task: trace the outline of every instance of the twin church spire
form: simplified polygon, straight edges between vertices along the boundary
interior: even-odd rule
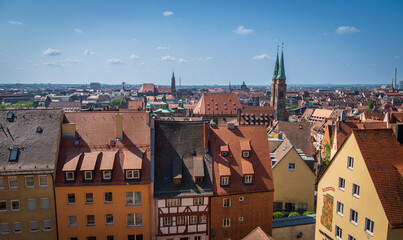
[[[274,72],[272,79],[286,79],[285,72],[284,61],[283,48],[281,54],[281,59],[279,63],[278,49],[277,52],[276,61],[275,65]]]
[[[278,49],[277,52],[276,60],[275,64],[274,73],[272,78],[271,93],[271,106],[273,106],[276,112],[276,120],[281,121],[288,121],[285,107],[286,101],[286,79],[284,63],[284,58],[283,49],[282,49],[280,62],[279,59]]]

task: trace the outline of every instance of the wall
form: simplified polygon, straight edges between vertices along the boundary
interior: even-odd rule
[[[277,148],[282,142],[284,140],[274,139],[269,138],[269,145],[270,153],[274,152]]]
[[[273,228],[272,233],[273,231],[273,233],[272,237],[276,240],[284,240],[297,239],[297,235],[301,232],[303,233],[302,238],[298,238],[298,239],[303,240],[310,240],[315,239],[315,224],[308,224],[304,225],[300,225],[287,227],[277,228]]]
[[[260,193],[253,193],[233,195],[212,197],[210,202],[211,210],[211,227],[210,231],[211,239],[215,239],[220,240],[226,238],[237,239],[241,239],[244,237],[257,227],[260,226],[265,233],[271,235],[273,203],[273,192],[262,192]],[[223,228],[223,218],[231,218],[231,226],[228,228]],[[231,207],[227,208],[223,207],[223,198],[231,198]],[[239,217],[244,217],[243,222],[239,222]],[[244,201],[239,201],[240,196],[244,198]],[[211,234],[214,230],[214,236]]]

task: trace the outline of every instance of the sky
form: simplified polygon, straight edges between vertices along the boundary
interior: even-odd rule
[[[239,1],[181,0],[140,1],[136,0],[92,1],[40,1],[0,0],[0,83],[57,83],[86,84],[92,82],[107,84],[118,84],[124,81],[129,84],[140,84],[150,82],[160,85],[169,85],[173,69],[178,83],[180,77],[182,85],[228,85],[240,85],[244,81],[249,85],[271,85],[277,46],[284,50],[285,69],[288,85],[309,84],[377,84],[390,83],[394,75],[394,69],[398,67],[398,80],[403,80],[403,44],[403,1],[367,0],[270,1],[260,0]]]

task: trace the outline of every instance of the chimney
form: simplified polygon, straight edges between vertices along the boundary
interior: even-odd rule
[[[229,130],[231,130],[235,129],[235,123],[233,122],[227,122],[227,126]]]
[[[65,138],[73,138],[75,137],[76,127],[75,123],[66,123],[62,124],[62,137]]]
[[[237,110],[238,124],[240,124],[241,118],[241,110],[239,107]]]
[[[394,128],[393,128],[395,136],[397,140],[400,144],[403,144],[403,124],[396,124]]]
[[[209,148],[209,138],[208,134],[209,132],[209,128],[208,121],[204,121],[203,123],[204,139],[204,148],[205,152],[207,152]]]
[[[117,113],[116,116],[116,139],[119,140],[123,140],[123,116],[121,114]]]

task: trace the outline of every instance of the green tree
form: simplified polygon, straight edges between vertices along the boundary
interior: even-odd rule
[[[315,214],[315,212],[311,211],[306,211],[302,214],[304,215],[308,215]]]
[[[284,216],[284,214],[280,212],[275,212],[274,211],[273,216],[274,219],[279,218],[283,218]]]
[[[44,96],[48,95],[48,92],[40,92],[39,94],[40,96]]]
[[[298,212],[291,212],[288,217],[302,216],[298,213]]]
[[[115,106],[125,105],[126,103],[126,101],[121,99],[112,99],[111,102],[112,105]]]
[[[368,102],[368,109],[373,109],[374,105],[374,102],[371,98]]]

